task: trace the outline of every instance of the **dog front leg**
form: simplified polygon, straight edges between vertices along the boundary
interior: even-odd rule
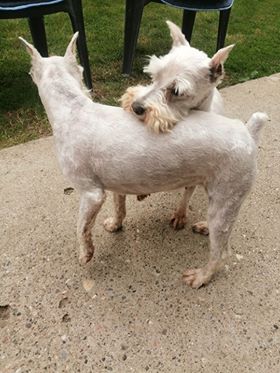
[[[200,221],[192,225],[192,230],[194,233],[198,233],[205,236],[208,236],[209,234],[208,222],[206,221]],[[207,194],[207,190],[205,190],[206,192]]]
[[[126,195],[122,195],[114,193],[113,195],[114,211],[114,216],[106,219],[104,222],[104,226],[107,231],[110,232],[115,232],[121,229],[122,227],[122,223],[126,215]]]
[[[81,195],[78,221],[77,228],[77,235],[80,247],[79,260],[81,264],[85,264],[90,261],[94,253],[94,246],[92,242],[92,235],[91,230],[94,224],[97,215],[101,207],[105,200],[106,196],[102,189],[93,189],[95,190],[85,192]]]
[[[186,223],[187,219],[187,210],[189,203],[190,200],[195,189],[195,187],[185,187],[184,193],[179,204],[170,221],[170,225],[176,230],[183,229]]]
[[[208,224],[207,221],[200,221],[192,225],[192,230],[194,233],[198,233],[205,236],[208,236],[209,234]]]

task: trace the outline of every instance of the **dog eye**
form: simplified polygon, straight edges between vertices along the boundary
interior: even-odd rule
[[[171,94],[174,96],[179,96],[179,91],[177,89],[173,88],[171,91]]]

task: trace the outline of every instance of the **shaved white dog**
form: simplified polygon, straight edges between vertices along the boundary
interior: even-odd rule
[[[223,65],[234,45],[220,49],[211,59],[203,52],[191,47],[178,26],[167,20],[173,42],[172,48],[169,53],[159,58],[154,55],[150,58],[149,64],[143,69],[152,77],[152,84],[145,86],[139,85],[134,87],[130,87],[121,98],[121,103],[124,110],[133,113],[136,117],[142,121],[151,129],[156,132],[165,132],[171,130],[175,124],[187,116],[192,109],[207,111],[211,111],[219,114],[223,114],[223,102],[221,96],[216,87],[222,80],[224,73]]]
[[[253,183],[256,172],[256,163],[257,143],[260,130],[267,118],[266,114],[258,113],[253,114],[246,126],[241,121],[229,119],[210,112],[194,111],[185,119],[177,124],[170,133],[159,135],[147,130],[133,114],[126,112],[121,108],[94,103],[88,96],[82,81],[82,69],[76,62],[75,49],[78,32],[73,37],[63,57],[54,56],[44,59],[33,46],[21,38],[32,60],[31,76],[38,88],[39,94],[53,129],[58,159],[63,173],[74,185],[81,195],[77,233],[80,246],[80,262],[85,263],[91,260],[94,253],[91,230],[97,215],[105,200],[105,190],[114,192],[115,211],[114,216],[105,222],[105,228],[112,232],[121,228],[125,214],[125,194],[147,194],[185,187],[189,199],[196,185],[203,185],[209,197],[208,220],[210,236],[210,257],[208,262],[203,268],[187,270],[184,274],[185,281],[191,286],[195,288],[207,283],[218,269],[228,252],[228,243],[231,231],[242,203]]]

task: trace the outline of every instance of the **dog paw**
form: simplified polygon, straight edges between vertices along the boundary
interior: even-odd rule
[[[202,221],[197,223],[196,223],[192,225],[192,230],[194,233],[198,233],[207,236],[209,235],[209,232],[208,225],[206,221]]]
[[[184,228],[186,224],[187,220],[186,215],[182,215],[178,214],[175,212],[172,217],[170,221],[170,224],[175,230],[179,230]]]
[[[80,249],[79,262],[81,265],[85,265],[86,264],[92,259],[94,252],[94,247],[87,249],[82,248]]]
[[[122,224],[116,222],[114,218],[111,217],[106,219],[103,224],[106,231],[111,232],[111,233],[116,232],[122,229]]]
[[[199,268],[201,269],[191,269],[186,271],[183,275],[183,280],[190,286],[195,289],[197,289],[201,287],[203,285],[208,283],[210,279],[208,275],[207,277],[203,268]]]

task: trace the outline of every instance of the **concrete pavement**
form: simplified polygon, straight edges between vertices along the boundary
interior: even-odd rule
[[[102,222],[112,209],[111,198],[107,199],[94,227],[94,240],[96,247],[94,261],[83,268],[78,263],[75,234],[78,204],[78,194],[64,189],[72,186],[61,176],[55,157],[52,137],[2,150],[0,154],[0,188],[1,198],[0,221],[0,373],[79,372],[147,372],[226,373],[237,372],[278,373],[280,369],[280,237],[279,228],[280,206],[280,73],[269,77],[248,82],[224,89],[223,94],[228,115],[246,120],[255,111],[266,111],[271,119],[264,130],[259,151],[259,173],[255,187],[243,206],[231,238],[232,256],[225,267],[206,287],[196,290],[187,287],[181,280],[181,273],[187,268],[200,266],[208,260],[208,239],[191,233],[190,224],[202,219],[206,212],[206,199],[201,190],[192,199],[190,222],[183,231],[175,232],[168,225],[170,216],[179,198],[179,192],[156,194],[139,203],[134,196],[128,198],[128,213],[123,232],[109,235],[102,227]]]

